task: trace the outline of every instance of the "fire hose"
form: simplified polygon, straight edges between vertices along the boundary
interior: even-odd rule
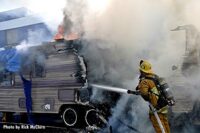
[[[111,91],[119,93],[129,94],[140,95],[140,92],[138,91],[134,91],[122,88],[120,88],[108,86],[93,84],[91,84],[92,87],[102,89],[109,91]],[[163,133],[165,133],[165,131],[161,121],[158,115],[156,108],[154,108],[152,104],[149,102],[149,106],[153,113],[156,118],[157,121],[162,132]]]

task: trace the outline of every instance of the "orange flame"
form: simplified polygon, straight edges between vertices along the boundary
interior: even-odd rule
[[[65,34],[63,25],[59,25],[58,27],[58,31],[54,37],[54,40],[58,41],[59,40],[65,40],[70,41],[71,40],[75,40],[79,38],[79,35],[76,33],[70,33],[66,35]]]
[[[54,37],[54,40],[60,40],[64,39],[64,29],[63,25],[59,25],[58,27],[58,31]]]

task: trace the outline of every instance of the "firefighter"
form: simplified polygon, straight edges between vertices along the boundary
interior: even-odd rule
[[[140,91],[141,95],[145,101],[151,102],[149,103],[152,104],[155,109],[157,109],[157,112],[160,119],[165,131],[165,133],[170,133],[170,130],[168,120],[167,118],[168,110],[167,106],[161,107],[163,108],[157,108],[159,107],[158,103],[159,95],[160,95],[158,90],[156,86],[156,84],[152,79],[151,81],[151,77],[155,76],[155,74],[153,73],[151,64],[147,61],[145,60],[141,60],[140,63],[139,68],[140,72],[139,83],[136,89],[139,91]],[[149,113],[149,118],[151,121],[154,128],[156,132],[157,133],[162,133],[162,131],[156,118],[150,108]]]

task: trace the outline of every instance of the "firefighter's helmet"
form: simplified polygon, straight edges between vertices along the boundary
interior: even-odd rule
[[[146,60],[142,60],[141,59],[139,68],[142,72],[147,73],[153,73],[152,69],[152,65],[147,61]]]

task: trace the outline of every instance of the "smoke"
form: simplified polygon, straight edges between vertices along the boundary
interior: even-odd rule
[[[64,18],[63,22],[64,24],[64,28],[66,32],[66,34],[69,33],[67,34],[71,33],[75,33],[83,31],[82,22],[83,24],[83,17],[86,11],[85,8],[86,10],[86,5],[84,1],[80,0],[67,0],[66,3],[67,8],[64,9]]]
[[[37,0],[25,0],[27,1],[21,0],[15,0],[9,1],[5,0],[1,0],[0,10],[2,11],[6,11],[18,8],[24,7],[27,11],[25,15],[28,16],[32,16],[37,17],[38,21],[40,19],[43,24],[40,24],[29,26],[29,30],[27,31],[24,29],[20,29],[19,32],[21,38],[25,38],[16,47],[17,51],[21,54],[27,55],[28,56],[26,60],[27,63],[23,62],[27,65],[26,66],[30,65],[31,61],[33,61],[33,58],[36,58],[36,60],[44,60],[43,54],[39,51],[29,48],[31,47],[43,44],[43,42],[48,41],[48,42],[52,40],[53,39],[52,34],[55,34],[56,31],[58,26],[61,22],[63,18],[63,9],[65,4],[65,0],[59,0],[59,2],[54,0],[50,1],[44,0],[43,1]],[[16,13],[17,14],[8,14],[13,16],[16,15],[20,15]]]
[[[195,0],[188,1],[186,0],[149,0],[151,1],[142,0],[138,1],[134,0],[128,0],[124,1],[118,0],[110,0],[104,3],[101,3],[102,6],[95,10],[95,0],[92,1],[86,0],[84,2],[74,1],[70,4],[66,5],[65,9],[70,15],[65,15],[72,24],[65,22],[64,25],[71,26],[70,29],[77,29],[73,32],[82,32],[84,33],[83,37],[87,43],[84,42],[82,52],[88,62],[88,76],[90,82],[103,83],[108,85],[119,86],[130,89],[134,89],[137,83],[138,71],[138,64],[141,59],[147,59],[152,63],[154,72],[161,76],[168,77],[172,76],[174,72],[170,69],[174,65],[178,65],[182,63],[182,58],[185,48],[185,32],[172,32],[171,30],[180,25],[193,24],[199,28],[200,25],[199,20],[199,1]],[[144,121],[148,121],[148,117],[143,117],[143,119],[138,119],[144,115],[148,110],[142,110],[142,107],[146,106],[146,103],[137,101],[136,98],[124,96],[122,96],[114,108],[112,118],[110,118],[110,124],[112,125],[116,132],[131,132],[131,131],[115,119],[122,118],[125,123],[131,123],[133,127],[137,127],[140,129],[145,129],[147,125],[145,124],[139,128],[137,123],[144,123]],[[92,98],[98,99],[98,101],[103,101],[107,100],[107,95],[101,90],[94,90]]]
[[[16,49],[20,52],[27,52],[27,50],[31,47],[41,45],[43,42],[51,40],[50,36],[49,38],[49,33],[47,33],[47,31],[41,28],[39,28],[34,30],[30,30],[27,32],[28,36],[27,34],[27,39],[23,40],[20,44],[16,46]]]
[[[23,1],[25,3],[25,7],[26,7],[33,13],[37,14],[44,22],[49,28],[52,32],[58,31],[57,30],[58,25],[61,23],[61,22],[63,18],[63,9],[65,4],[65,0],[58,0],[60,1],[53,0],[49,1],[49,0],[29,0],[25,2]]]
[[[192,24],[196,27],[197,27],[198,30],[200,30],[200,20],[198,16],[199,16],[200,9],[199,7],[200,1],[196,0],[192,0],[188,2],[187,0],[182,0],[184,1],[179,0],[178,4],[179,2],[179,4],[182,3],[182,7],[181,10],[183,15],[182,16],[183,20],[185,20],[188,24]]]
[[[141,97],[123,95],[120,100],[119,100],[117,105],[112,111],[113,116],[109,119],[109,124],[112,125],[113,129],[113,132],[129,132],[144,133],[148,133],[153,131],[153,129],[150,122],[147,118],[148,118],[148,107]],[[145,126],[146,128],[143,127]]]
[[[18,32],[24,39],[19,44],[16,48],[17,49],[19,53],[30,54],[31,56],[30,52],[35,53],[39,53],[36,51],[30,51],[29,47],[40,45],[45,41],[51,41],[53,37],[52,36],[57,30],[58,25],[60,24],[63,18],[63,9],[65,4],[65,0],[59,0],[59,2],[54,0],[50,1],[44,0],[43,1],[37,0],[29,0],[23,1],[25,0],[15,0],[9,1],[5,0],[1,0],[0,10],[2,11],[6,11],[18,8],[24,7],[27,11],[26,16],[33,16],[38,18],[36,19],[40,19],[43,24],[41,24],[30,26],[28,31],[26,31],[22,29]],[[20,15],[19,14],[15,14],[11,13],[13,14],[7,14],[12,16],[16,15]],[[42,56],[41,53],[37,57]]]

